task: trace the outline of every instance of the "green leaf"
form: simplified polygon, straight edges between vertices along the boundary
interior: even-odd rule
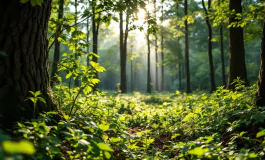
[[[201,147],[197,147],[189,151],[189,154],[200,156],[201,156],[208,152],[210,150],[207,148],[202,149]]]
[[[258,132],[256,136],[257,138],[261,137],[265,135],[265,130]]]
[[[111,154],[110,153],[105,151],[104,154],[107,159],[110,159],[111,158]]]
[[[101,150],[107,151],[114,152],[114,150],[106,144],[102,143],[97,143],[97,145],[100,149]]]
[[[103,131],[107,131],[109,128],[109,124],[100,124],[98,125],[99,129],[101,129]]]
[[[8,153],[11,154],[26,154],[31,155],[35,153],[35,149],[33,144],[31,142],[24,140],[23,140],[19,142],[8,141],[4,141],[2,145],[3,145],[3,150]]]

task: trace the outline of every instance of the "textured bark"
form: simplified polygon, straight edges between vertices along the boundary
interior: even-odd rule
[[[1,2],[0,9],[0,19],[1,23],[0,28],[0,51],[5,52],[8,56],[0,56],[0,113],[3,119],[0,122],[2,124],[2,128],[11,128],[13,123],[22,119],[29,119],[33,117],[33,106],[31,102],[25,101],[26,97],[30,96],[28,91],[42,91],[42,97],[46,100],[46,104],[39,102],[36,109],[36,115],[41,112],[56,109],[49,95],[49,84],[48,61],[48,52],[47,29],[51,6],[51,0],[45,0],[42,6],[31,7],[30,3],[22,4],[17,0],[10,0]]]
[[[54,84],[54,82],[55,84],[57,80],[55,76],[57,74],[58,70],[58,66],[60,55],[60,42],[58,40],[59,35],[62,29],[62,24],[59,22],[58,22],[56,30],[55,41],[54,45],[55,45],[54,51],[54,55],[53,59],[52,68],[51,79],[50,84],[52,88]],[[62,19],[63,17],[64,11],[63,13],[64,9],[64,0],[60,0],[59,3],[58,17],[58,21]]]
[[[187,93],[191,93],[190,78],[189,63],[189,49],[188,34],[188,22],[189,21],[185,20],[185,65],[186,81],[186,91]],[[184,9],[185,16],[186,15],[188,15],[188,4],[187,0],[185,0]]]
[[[232,84],[234,80],[238,78],[239,76],[241,80],[244,80],[246,84],[248,84],[247,77],[246,67],[245,62],[245,52],[244,45],[243,28],[239,27],[230,27],[229,30],[230,34],[229,37],[230,43],[229,41],[230,53],[230,69],[228,83],[227,89],[235,89],[235,85],[233,84]],[[241,0],[230,0],[229,3],[229,9],[231,10],[235,10],[235,14],[240,13],[241,15],[242,11]],[[235,19],[235,16],[233,16],[229,18],[229,23],[231,23],[239,21]]]
[[[263,27],[262,40],[261,44],[260,61],[260,67],[258,81],[258,88],[256,100],[256,105],[257,107],[261,106],[264,107],[265,105],[265,21],[264,19]]]
[[[163,65],[164,61],[164,32],[163,23],[164,19],[164,15],[163,11],[164,13],[164,8],[163,4],[164,0],[162,0],[162,11],[161,24],[162,22],[161,31],[161,59],[162,63],[161,70],[161,87],[160,91],[163,92],[164,90],[164,63]]]
[[[94,0],[92,2],[92,14],[93,12],[92,21],[92,27],[93,41],[93,45],[92,50],[93,48],[93,53],[98,54],[98,40],[99,24],[101,22],[96,22],[96,18],[95,11],[96,1]],[[95,56],[94,58],[93,56],[92,61],[98,63],[98,60]],[[93,87],[93,91],[97,90],[98,86],[98,84],[97,84]],[[99,78],[98,73],[96,73],[95,78]]]
[[[212,29],[209,18],[209,14],[211,7],[211,0],[208,0],[208,10],[205,6],[204,0],[202,0],[202,5],[204,9],[206,16],[206,22],[208,29],[208,55],[209,61],[210,77],[210,81],[211,87],[210,92],[212,92],[216,90],[215,80],[214,69],[213,61],[212,48]]]

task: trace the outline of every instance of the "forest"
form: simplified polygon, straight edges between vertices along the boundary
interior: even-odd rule
[[[0,11],[0,160],[134,160],[211,160],[249,160],[263,160],[265,155],[265,0],[260,0],[10,0],[1,2]]]

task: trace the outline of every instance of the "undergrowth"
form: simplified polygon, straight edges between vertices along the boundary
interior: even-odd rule
[[[239,82],[235,91],[227,90],[220,86],[213,94],[200,93],[188,94],[177,92],[174,94],[159,94],[150,96],[136,92],[131,96],[119,94],[112,96],[105,96],[104,93],[81,95],[73,102],[72,94],[79,92],[74,89],[70,90],[65,90],[63,85],[55,87],[58,89],[53,94],[57,97],[57,103],[60,107],[62,114],[51,112],[43,114],[29,122],[18,123],[16,129],[11,133],[0,132],[0,159],[115,159],[199,159],[263,159],[265,150],[264,143],[265,127],[264,123],[265,117],[264,109],[254,107],[253,102],[255,98],[256,86],[246,87]],[[69,110],[74,106],[71,114]],[[56,118],[59,114],[60,119]]]

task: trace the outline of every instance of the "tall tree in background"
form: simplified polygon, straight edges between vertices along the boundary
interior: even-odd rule
[[[189,37],[188,30],[188,21],[186,18],[185,23],[185,65],[186,81],[186,91],[187,93],[191,93],[190,78],[189,63],[189,48],[188,35]],[[184,12],[185,16],[188,16],[188,2],[189,1],[185,0],[184,5]]]
[[[32,104],[24,99],[29,96],[29,91],[41,91],[42,95],[41,96],[45,99],[46,103],[38,103],[36,110],[36,115],[41,112],[56,109],[49,94],[49,83],[48,60],[48,49],[47,30],[51,7],[51,0],[45,0],[41,6],[31,6],[31,3],[22,4],[17,0],[9,0],[7,1],[2,1],[0,7],[0,20],[2,24],[0,28],[0,52],[1,50],[0,60],[0,114],[4,117],[0,122],[2,124],[2,128],[11,128],[13,123],[23,118],[28,119],[32,118],[34,113]]]
[[[159,90],[158,79],[158,37],[156,33],[155,35],[155,62],[156,60],[155,65],[155,89],[158,90]],[[154,8],[154,17],[156,20],[157,16],[157,1],[155,0],[153,0]]]
[[[210,23],[209,14],[210,11],[211,13],[211,0],[208,0],[208,9],[206,8],[204,0],[202,0],[202,5],[204,9],[206,18],[206,21],[208,29],[208,53],[209,61],[210,77],[211,88],[210,91],[212,92],[216,90],[215,80],[214,69],[213,63],[212,46],[212,27]]]
[[[227,85],[226,81],[225,68],[224,52],[224,42],[223,29],[223,25],[221,22],[220,27],[220,47],[221,57],[222,73],[222,77],[223,85],[225,86]],[[223,1],[224,0],[220,0],[218,1],[219,7],[220,5]]]
[[[127,54],[127,43],[129,31],[129,19],[130,13],[129,15],[129,10],[127,7],[126,12],[126,22],[125,31],[122,30],[124,30],[123,25],[123,5],[121,1],[120,3],[120,10],[119,14],[120,22],[120,80],[121,84],[120,88],[122,93],[126,93],[127,91],[127,77],[126,72]]]
[[[90,44],[89,46],[90,42],[90,17],[88,17],[87,20],[86,25],[87,33],[86,40],[88,45],[87,48],[87,53],[91,52],[90,51]],[[87,2],[87,10],[89,10],[90,6],[90,4],[88,0]],[[88,56],[87,58],[87,66],[89,66],[89,65],[90,60]]]
[[[150,56],[151,52],[150,47],[150,26],[149,22],[146,23],[148,23],[147,30],[147,46],[148,50],[147,55],[147,93],[151,93],[152,87],[151,77],[151,73],[150,64],[151,66],[150,60]],[[148,8],[146,9],[147,15],[147,20],[148,22],[150,18],[150,12]],[[149,0],[148,0],[148,4],[149,4]]]
[[[232,84],[234,80],[238,77],[242,80],[244,80],[246,84],[248,84],[245,60],[244,38],[243,33],[243,29],[244,28],[231,26],[229,29],[230,34],[229,35],[230,58],[230,66],[228,84],[227,88],[230,89],[234,89],[236,85]],[[242,14],[242,11],[241,0],[229,0],[229,7],[230,11],[235,11],[235,12],[229,19],[229,24],[237,23],[240,20],[236,19],[236,14]]]
[[[256,100],[256,106],[260,106],[264,107],[265,105],[265,18],[264,20],[263,26],[262,39],[261,45],[260,58],[260,65],[258,81],[258,88]]]
[[[164,89],[164,30],[163,26],[164,16],[164,0],[162,0],[162,8],[161,13],[162,11],[161,15],[162,13],[161,18],[161,59],[162,63],[161,70],[161,91],[165,90]]]
[[[59,0],[58,17],[57,25],[56,27],[55,40],[54,44],[55,46],[54,50],[54,54],[52,66],[52,68],[51,79],[50,84],[52,88],[54,84],[57,80],[55,76],[58,71],[58,66],[60,55],[60,43],[58,39],[60,33],[62,29],[62,26],[61,21],[63,17],[64,11],[64,0]]]
[[[78,16],[77,6],[78,6],[77,0],[75,0],[74,4],[75,8],[75,17],[74,15],[75,23],[75,32],[77,32],[78,28],[77,24]],[[75,54],[74,52],[75,56],[75,59],[78,60],[78,56],[77,49],[78,38],[76,36],[75,39],[76,37],[75,44]],[[75,87],[76,86],[77,86],[81,85],[79,83],[79,77],[77,76],[74,82]]]
[[[92,8],[92,14],[93,12],[92,21],[92,27],[93,43],[93,53],[98,54],[98,37],[100,22],[100,13],[96,13],[97,0],[92,0],[92,4],[91,2]],[[98,63],[98,58],[94,56],[93,55],[92,61],[96,63]],[[96,84],[93,89],[94,91],[98,88],[98,84]],[[94,78],[99,78],[98,73],[96,73],[96,77]]]

